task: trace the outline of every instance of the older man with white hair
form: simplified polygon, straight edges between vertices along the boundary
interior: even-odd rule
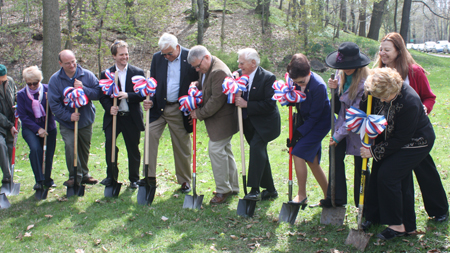
[[[210,201],[211,204],[217,204],[224,203],[231,194],[235,194],[239,192],[238,178],[236,165],[232,151],[230,142],[233,135],[238,131],[237,116],[237,111],[236,107],[226,102],[227,98],[222,92],[222,84],[225,78],[232,75],[226,64],[213,55],[203,46],[198,45],[191,48],[188,57],[188,61],[201,75],[199,81],[199,86],[202,87],[203,97],[203,106],[191,112],[191,117],[194,119],[204,120],[210,140],[208,146],[210,159],[216,185],[216,191],[215,195]]]
[[[190,173],[191,155],[191,145],[190,134],[192,131],[192,127],[189,123],[188,117],[183,115],[179,108],[178,98],[187,94],[190,83],[198,79],[198,75],[195,70],[188,64],[187,59],[189,50],[179,45],[176,37],[172,34],[164,33],[160,38],[158,44],[161,51],[154,54],[151,64],[151,77],[155,78],[157,82],[156,92],[150,101],[144,101],[144,110],[150,109],[150,146],[148,151],[149,157],[149,165],[148,176],[151,183],[156,185],[156,171],[159,140],[167,124],[170,132],[175,163],[175,169],[178,183],[181,185],[181,190],[184,194],[190,191],[191,171]],[[141,180],[141,184],[145,183],[145,180]]]
[[[250,193],[245,196],[244,199],[253,200],[276,198],[278,194],[274,186],[269,159],[267,151],[267,146],[269,142],[277,138],[280,134],[280,117],[276,101],[271,99],[274,94],[272,85],[276,79],[275,75],[259,66],[260,62],[260,58],[256,50],[252,48],[246,48],[238,51],[239,74],[250,76],[247,91],[242,94],[242,97],[237,97],[235,101],[235,105],[241,107],[243,111],[243,121],[245,137],[250,147],[250,155],[247,184],[251,189]],[[267,189],[260,192],[260,187]]]

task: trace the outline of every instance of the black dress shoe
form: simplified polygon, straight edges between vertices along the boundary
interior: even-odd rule
[[[181,187],[181,192],[184,193],[188,193],[192,190],[191,189],[188,183],[186,182],[184,182]]]
[[[129,187],[133,189],[135,189],[139,187],[138,183],[136,182],[131,182]]]
[[[363,231],[367,232],[368,229],[372,226],[372,222],[368,220],[367,220],[363,222],[362,222],[361,226],[362,226]]]
[[[42,184],[38,183],[36,183],[33,188],[33,190],[39,190],[43,189],[43,188]]]
[[[246,195],[245,195],[243,199],[246,200],[250,200],[257,201],[261,200],[261,193],[259,192],[251,192]]]
[[[445,213],[447,214],[435,216],[434,219],[436,222],[442,222],[447,221],[449,216],[449,212]]]
[[[325,199],[321,199],[320,202],[320,206],[322,207],[329,208],[333,207],[332,204],[331,198],[327,198]],[[343,204],[337,201],[335,201],[336,208],[337,207],[341,207],[345,205],[346,204]]]
[[[273,198],[277,198],[278,196],[278,192],[275,190],[271,192],[267,190],[263,190],[261,193],[261,199],[263,200],[267,200]]]
[[[400,232],[393,230],[389,228],[384,229],[383,231],[376,236],[379,238],[385,240],[389,240],[393,239],[397,237],[404,236],[405,234],[405,232]]]
[[[111,178],[106,178],[104,179],[99,183],[105,186],[111,186],[113,183],[113,179]]]
[[[141,179],[136,183],[140,186],[146,186],[148,183],[147,184],[147,179],[143,178],[144,179]],[[156,179],[148,179],[148,181],[151,186],[156,186]]]

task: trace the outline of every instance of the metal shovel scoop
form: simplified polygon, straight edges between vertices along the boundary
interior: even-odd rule
[[[77,172],[77,161],[78,155],[77,157],[78,137],[78,121],[75,121],[74,124],[74,162],[73,166],[74,176],[74,185],[71,187],[67,187],[67,194],[66,192],[67,198],[68,198],[75,195],[80,196],[84,196],[85,190],[85,186],[81,184],[79,185],[78,186],[77,179],[78,177]],[[75,108],[75,113],[78,113],[78,108]]]
[[[116,157],[115,158],[116,152],[116,131],[117,115],[113,115],[112,128],[112,147],[111,162],[113,178],[113,182],[110,186],[105,186],[104,195],[106,197],[118,197],[119,194],[121,189],[122,183],[117,182],[118,176],[118,171]],[[114,97],[113,102],[113,107],[117,106],[117,99],[118,98]],[[115,75],[115,81],[117,84],[118,80],[118,75],[119,74]]]
[[[11,205],[6,196],[4,193],[1,193],[0,196],[0,209],[6,209],[10,207]]]
[[[183,208],[197,209],[201,208],[204,195],[197,195],[196,190],[196,119],[193,119],[193,179],[192,183],[193,189],[193,196],[187,195],[186,194],[184,202],[183,204]]]

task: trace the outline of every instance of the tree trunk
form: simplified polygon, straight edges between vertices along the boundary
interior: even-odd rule
[[[130,25],[131,24],[136,30],[137,26],[136,19],[134,17],[134,12],[133,8],[134,4],[134,0],[125,0],[126,12],[127,19]]]
[[[404,0],[404,4],[403,7],[401,25],[400,30],[400,34],[406,42],[408,31],[409,24],[409,20],[411,8],[411,4],[412,0]]]
[[[299,34],[303,34],[304,40],[304,48],[305,46],[305,49],[308,44],[308,25],[306,21],[307,15],[306,8],[305,3],[306,5],[306,1],[304,0],[300,0],[299,13]]]
[[[388,0],[382,0],[379,2],[374,2],[372,16],[370,24],[369,31],[367,37],[372,39],[374,40],[378,40],[379,36],[379,31],[381,27],[383,15],[385,8],[385,4]]]
[[[326,0],[325,13],[324,12],[325,18],[325,23],[324,28],[328,26],[329,22],[329,0]]]
[[[49,80],[52,74],[57,71],[60,67],[58,63],[58,56],[61,49],[60,17],[59,4],[58,0],[42,0],[43,10],[43,47],[42,66],[41,68],[44,76],[43,83],[48,83]]]
[[[351,30],[355,35],[356,33],[356,19],[353,5],[352,3],[350,4],[351,6],[350,14],[351,18]]]
[[[197,4],[196,0],[192,0],[192,4],[191,4],[192,6],[191,11],[192,9],[191,15],[191,19],[196,20],[197,18]]]
[[[264,23],[265,19],[264,17],[265,11],[265,6],[266,5],[262,4],[262,8],[261,19],[262,34],[265,34],[265,29],[264,25],[265,21]],[[265,0],[261,0],[263,1]],[[259,1],[258,2],[259,4]]]
[[[280,0],[280,2],[279,9],[282,10],[282,8],[283,0]]]
[[[397,22],[396,24],[397,16],[398,4],[398,0],[395,0],[394,16],[394,30],[395,32],[399,31],[397,29]]]
[[[343,29],[346,30],[347,30],[347,21],[346,10],[347,6],[346,8],[346,2],[347,4],[346,0],[341,0],[340,3],[340,20],[342,21],[343,25]]]
[[[71,0],[67,0],[67,19],[68,33],[66,42],[64,48],[67,49],[72,49],[72,35],[73,23],[73,19],[71,3],[72,2]]]
[[[222,17],[221,32],[221,51],[223,51],[223,45],[225,38],[225,33],[224,28],[225,20],[226,4],[226,0],[224,0],[223,7]]]
[[[367,0],[362,0],[361,2],[361,6],[359,12],[359,36],[365,37],[366,35],[366,14]]]
[[[198,29],[197,44],[200,45],[203,43],[204,24],[204,1],[202,0],[197,0],[198,8]]]

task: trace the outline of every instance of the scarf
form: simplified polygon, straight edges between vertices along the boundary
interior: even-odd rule
[[[41,103],[44,95],[44,91],[43,85],[39,82],[39,87],[35,90],[30,90],[27,84],[26,89],[26,90],[28,98],[32,101],[32,108],[35,118],[36,122],[40,121],[40,118],[45,117],[46,113]],[[38,99],[34,99],[34,95],[38,92]]]

